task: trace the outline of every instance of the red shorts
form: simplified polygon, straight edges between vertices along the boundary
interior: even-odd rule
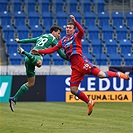
[[[84,75],[88,74],[86,75],[88,75],[92,74],[96,76],[97,76],[100,71],[97,67],[96,67],[89,61],[87,57],[76,54],[74,55],[72,55],[71,60],[70,58],[72,72],[70,82],[70,86],[79,86],[79,85],[84,78]]]

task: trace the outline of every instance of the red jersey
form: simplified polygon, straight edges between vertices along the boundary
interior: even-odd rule
[[[63,48],[65,51],[67,58],[70,59],[70,58],[73,54],[77,54],[82,55],[82,43],[81,41],[84,34],[84,31],[80,24],[77,22],[74,23],[78,29],[78,32],[73,34],[73,35],[69,37],[70,36],[65,36],[59,41],[57,45],[51,48],[46,49],[42,50],[38,50],[38,53],[41,54],[50,54],[60,49],[61,48]]]

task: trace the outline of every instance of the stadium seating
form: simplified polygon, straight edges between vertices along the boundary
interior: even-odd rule
[[[11,12],[3,11],[5,12],[0,12],[0,17],[2,22],[0,23],[4,26],[9,25],[11,25],[11,22],[12,16]]]
[[[100,30],[99,29],[97,26],[88,26],[87,29],[88,27],[89,39],[90,40],[94,40],[99,39]]]
[[[124,59],[125,65],[129,66],[133,66],[133,54],[124,54]]]
[[[26,23],[25,24],[26,20],[26,16],[25,18],[26,14],[24,12],[18,11],[19,12],[15,12],[14,15],[15,22],[15,26],[19,26],[23,25],[23,27]]]
[[[35,25],[36,26],[32,26],[31,29],[32,36],[33,38],[36,37],[41,36],[43,34],[43,30],[41,26]]]
[[[94,13],[92,12],[85,12],[84,15],[85,22],[85,26],[95,26],[96,17]]]
[[[16,51],[17,45],[18,44],[13,41],[16,36],[22,39],[30,37],[36,37],[41,35],[45,33],[49,33],[50,27],[53,25],[57,25],[61,26],[63,30],[61,33],[61,37],[66,36],[66,30],[65,30],[67,22],[70,21],[69,15],[72,14],[76,17],[77,21],[83,26],[84,30],[84,37],[82,41],[83,49],[83,53],[88,56],[91,61],[98,65],[107,65],[109,60],[111,65],[120,65],[124,61],[125,65],[132,65],[132,59],[133,48],[132,44],[133,40],[133,23],[132,25],[133,12],[128,10],[127,12],[123,11],[122,12],[113,10],[111,12],[104,7],[108,4],[109,0],[19,0],[21,1],[15,0],[0,0],[0,25],[2,26],[3,36],[6,43],[7,50],[11,56],[8,57],[12,59],[11,64],[14,64],[13,59],[18,57],[13,55]],[[43,64],[48,65],[52,63],[56,65],[64,65],[65,61],[55,54],[50,57],[49,55],[44,56],[44,60]],[[21,44],[23,48],[29,52],[33,44]],[[112,4],[116,4],[116,0],[111,0]],[[18,64],[21,64],[22,59],[18,59]],[[117,0],[117,3],[121,4],[122,0]],[[126,0],[123,1],[126,2]]]
[[[66,12],[58,12],[57,14],[56,12],[57,25],[62,26],[60,27],[64,27],[64,24],[65,26],[68,20],[68,16]]]
[[[1,0],[0,3],[0,12],[8,11],[7,10],[8,4],[8,0]]]
[[[116,49],[118,49],[118,45],[116,40],[110,39],[109,39],[105,41],[106,49],[106,54],[110,54],[108,55],[112,54],[116,54],[118,50]]]
[[[116,32],[117,38],[116,36],[117,40],[127,39],[127,32],[128,34],[127,29],[125,26],[118,26],[120,27],[116,27]]]
[[[95,55],[96,65],[107,65],[107,61],[108,61],[106,54],[101,54],[103,53],[99,54],[101,53],[99,52],[100,53]]]
[[[127,54],[131,54],[131,50],[132,46],[131,41],[126,39],[122,39],[124,40],[120,40],[120,44],[119,42],[121,50],[121,54],[125,54],[123,55]]]
[[[123,23],[124,17],[122,12],[112,12],[112,14],[113,26],[117,27],[118,26],[123,26],[123,25],[124,21]]]
[[[126,12],[126,16],[127,26],[131,26],[132,27],[133,26],[132,22],[133,16],[133,12]]]
[[[105,3],[104,0],[93,0],[95,11],[95,13],[102,12],[104,12]]]
[[[44,56],[43,59],[43,63],[41,64],[45,65],[49,65],[52,64],[51,57],[49,56],[52,56],[48,54]]]
[[[56,1],[58,0],[52,0],[52,3],[53,11],[57,13],[59,12],[63,12],[64,10],[64,1],[62,0]],[[49,3],[49,2],[48,1],[48,3]],[[47,11],[48,11],[48,10],[47,9]]]
[[[50,4],[49,0],[38,0],[39,6],[39,12],[43,14],[43,12],[49,12],[50,10]]]
[[[9,25],[5,25],[7,26],[3,26],[4,37],[5,41],[9,41],[10,39],[14,39],[14,35],[15,31],[13,26]]]
[[[55,53],[52,54],[53,64],[56,65],[64,65],[64,59],[63,59],[58,55],[59,54],[55,52]]]
[[[22,39],[28,38],[29,34],[29,30],[27,26],[23,25],[19,26],[17,26],[17,29],[18,37]]]
[[[110,54],[109,58],[110,60],[110,64],[113,66],[121,66],[122,60],[121,56],[118,54]]]
[[[93,40],[91,41],[92,51],[93,54],[98,54],[103,52],[103,48],[102,41],[97,39],[98,40]]]
[[[99,12],[98,15],[99,26],[103,27],[104,26],[109,26],[109,19],[110,21],[109,13],[107,12]]]
[[[15,13],[19,11],[22,11],[22,1],[17,0],[13,0],[12,2],[11,0],[11,4],[13,12],[15,12]]]
[[[28,15],[29,22],[29,26],[32,26],[39,25],[40,18],[40,14],[37,12],[29,12]]]
[[[20,54],[14,53],[13,54],[9,54],[10,60],[10,64],[13,65],[21,65],[22,61],[22,58]]]
[[[112,27],[110,26],[103,26],[102,29],[102,39],[104,40],[113,39],[114,35],[114,31]]]
[[[80,6],[81,10],[80,8],[81,12],[81,13],[90,12],[91,10],[91,1],[89,0],[81,0],[80,2]]]

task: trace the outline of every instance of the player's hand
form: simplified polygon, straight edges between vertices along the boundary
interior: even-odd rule
[[[70,18],[74,21],[72,22],[76,22],[76,20],[74,16],[75,15],[70,15]]]
[[[18,42],[19,40],[19,38],[15,38],[15,41]]]
[[[33,54],[39,54],[38,51],[39,50],[32,49],[30,52]]]

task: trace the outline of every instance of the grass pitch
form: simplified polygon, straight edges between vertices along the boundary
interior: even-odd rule
[[[0,133],[133,133],[133,112],[132,114],[133,108],[133,103],[96,103],[92,115],[90,116],[87,115],[87,106],[83,103],[59,103],[37,102],[17,102],[17,104],[15,108],[15,112],[11,112],[9,107],[9,103],[0,103]]]

